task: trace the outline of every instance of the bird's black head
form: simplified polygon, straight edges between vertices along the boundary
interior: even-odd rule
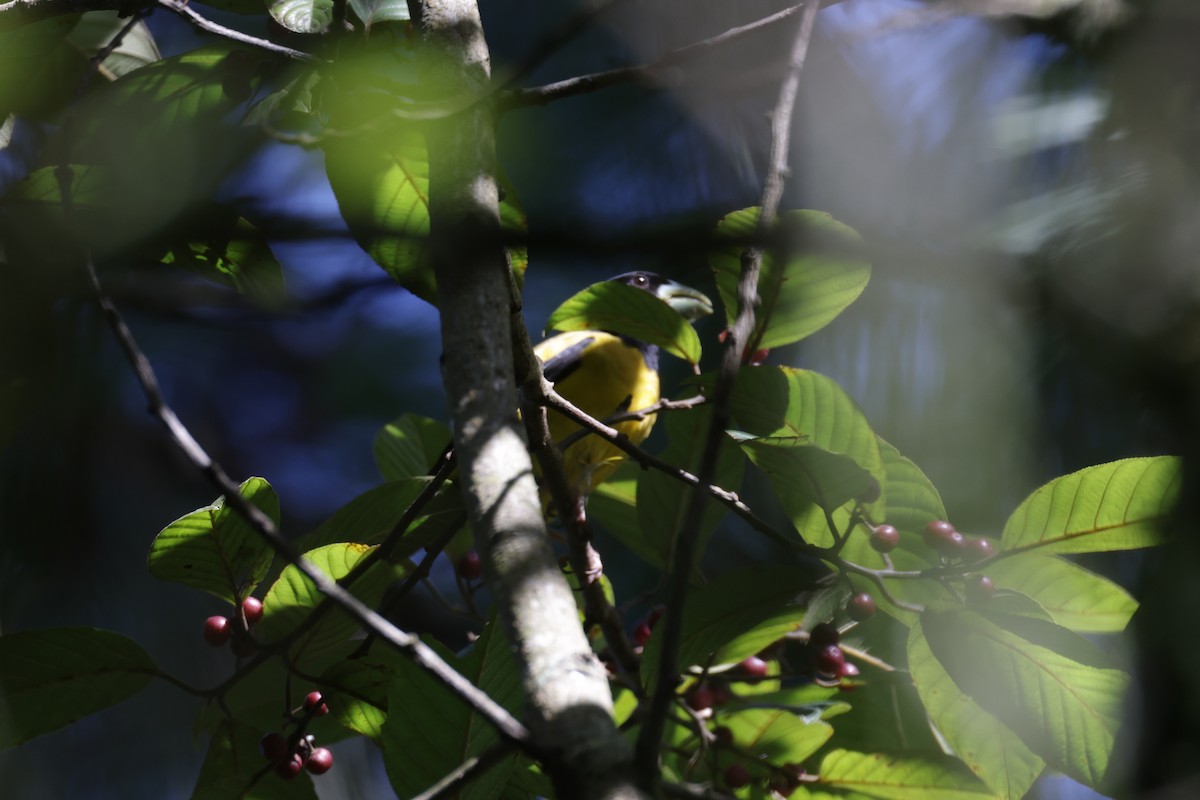
[[[670,305],[685,318],[692,322],[713,312],[713,304],[707,296],[696,290],[649,271],[632,271],[614,277],[608,280],[625,284],[644,290]]]

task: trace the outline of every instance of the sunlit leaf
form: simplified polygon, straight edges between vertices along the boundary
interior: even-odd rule
[[[350,6],[358,17],[363,23],[367,32],[374,24],[399,21],[406,21],[410,19],[410,13],[406,0],[350,0]]]
[[[913,681],[930,718],[961,760],[1004,800],[1019,800],[1025,796],[1033,782],[1044,769],[1046,763],[1030,750],[1017,734],[977,704],[958,687],[931,651],[919,623],[911,629],[908,641],[908,662]]]
[[[322,675],[322,684],[329,687],[325,693],[331,716],[348,729],[366,736],[378,745],[382,734],[382,727],[387,715],[387,707],[390,688],[396,677],[399,662],[407,658],[390,648],[376,645],[368,655],[336,662]]]
[[[1149,546],[1161,542],[1161,528],[1177,497],[1181,480],[1180,460],[1173,457],[1127,459],[1086,468],[1051,481],[1034,492],[1016,509],[1005,525],[1001,541],[1004,550],[1038,549],[1045,553],[1076,553],[1131,549]]]
[[[298,33],[320,33],[328,27],[333,18],[334,0],[272,0],[268,5],[268,10],[274,20],[286,29]]]
[[[758,758],[774,764],[801,764],[819,750],[831,737],[835,729],[818,718],[807,720],[788,710],[758,708],[750,708],[719,715],[719,724],[731,729],[735,745]]]
[[[1057,624],[1080,633],[1113,633],[1123,631],[1139,604],[1125,589],[1108,579],[1062,558],[1031,553],[995,561],[986,567],[986,573],[998,587],[1019,592],[1031,598],[1047,611]]]
[[[820,546],[830,546],[835,542],[824,513],[833,511],[856,497],[861,497],[874,483],[874,479],[848,456],[827,451],[803,437],[739,437],[734,435],[742,449],[771,482],[777,496],[797,530],[808,543]]]
[[[546,326],[548,330],[568,331],[599,330],[626,335],[643,342],[654,344],[692,364],[698,363],[702,349],[696,331],[686,319],[665,302],[645,291],[619,282],[603,281],[592,285],[577,293],[559,306],[551,315]]]
[[[241,515],[226,503],[222,496],[213,504],[190,513],[171,523],[158,534],[151,545],[148,561],[149,571],[158,578],[176,582],[206,591],[233,604],[247,596],[267,574],[273,555],[271,547]],[[241,485],[240,494],[278,524],[279,516],[279,500],[273,489],[262,478],[250,478]]]
[[[794,248],[781,269],[772,253],[764,254],[758,292],[761,301],[757,309],[756,328],[750,342],[761,348],[774,348],[803,339],[826,325],[861,294],[870,277],[871,267],[861,254],[861,239],[855,231],[824,212],[802,210],[786,212],[780,216],[778,226]],[[727,324],[732,325],[737,312],[736,291],[741,272],[741,246],[716,251],[710,258],[722,302],[726,310]],[[755,235],[760,210],[756,207],[733,212],[722,219],[717,228],[718,234],[745,238]]]
[[[310,625],[294,642],[289,649],[293,659],[300,658],[307,660],[326,658],[358,628],[358,623],[340,608],[327,613],[314,624],[306,622],[310,614],[325,598],[313,582],[294,565],[287,565],[263,598],[264,614],[254,633],[271,643],[291,633],[304,623]],[[335,543],[306,552],[302,558],[335,581],[343,578],[375,548],[352,543]],[[374,565],[349,588],[362,602],[373,607],[378,604],[388,586],[403,575],[402,569],[381,561]]]
[[[982,800],[993,796],[986,787],[957,761],[948,757],[906,757],[835,750],[826,755],[819,766],[816,783],[805,783],[791,798],[875,798],[881,800]]]
[[[793,437],[797,444],[808,443],[829,453],[847,456],[886,490],[886,480],[878,440],[865,416],[851,398],[832,380],[816,372],[784,367],[751,367],[740,370],[731,407],[738,430],[760,437]],[[786,465],[779,464],[778,483],[772,482],[782,502],[791,505],[793,523],[810,544],[827,545],[833,542],[822,508],[790,497],[790,479]],[[839,531],[845,531],[849,520],[849,508],[840,508],[833,512],[833,521]],[[880,514],[886,514],[886,497],[882,496],[871,505]],[[851,471],[838,468],[839,476]]]
[[[83,717],[119,703],[142,689],[158,671],[155,663],[141,647],[131,640],[112,632],[88,628],[57,628],[14,633],[0,637],[0,740],[0,748],[8,748],[32,738],[65,726]]]
[[[977,704],[1017,734],[1028,748],[1055,768],[1094,788],[1100,788],[1107,772],[1121,718],[1121,707],[1130,679],[1091,643],[1066,629],[1038,619],[977,612],[960,606],[925,612],[920,625],[933,655],[958,687]]]
[[[375,437],[373,448],[376,462],[386,480],[396,480],[427,475],[450,442],[450,433],[448,428],[440,422],[414,414],[405,414],[386,425]]]
[[[341,212],[356,240],[378,264],[402,286],[428,302],[436,303],[436,283],[426,244],[430,229],[429,204],[429,165],[424,133],[416,126],[391,125],[385,135],[365,135],[340,137],[323,140],[327,173]],[[499,209],[502,229],[524,230],[525,221],[512,192],[507,191]],[[389,107],[381,91],[357,113],[363,117],[372,113],[372,103],[383,105],[374,114],[387,114]],[[509,255],[519,278],[523,273],[526,259],[523,250],[515,249]],[[337,119],[338,124],[352,129],[371,122],[353,116]]]

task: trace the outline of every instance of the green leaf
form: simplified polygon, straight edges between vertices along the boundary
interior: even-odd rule
[[[745,438],[736,436],[742,449],[771,482],[784,509],[805,541],[818,546],[829,546],[835,543],[824,512],[832,512],[856,497],[860,497],[875,483],[873,477],[847,456],[831,452],[812,444],[806,437],[781,437]]]
[[[268,307],[279,305],[285,296],[284,277],[282,267],[275,258],[264,235],[247,220],[234,216],[220,220],[221,213],[212,214],[203,238],[193,238],[170,246],[162,260],[165,264],[176,264],[208,279],[226,285]]]
[[[1080,633],[1116,633],[1124,630],[1139,604],[1126,590],[1108,579],[1060,557],[1031,553],[994,561],[985,568],[987,574],[999,588],[1013,590],[1031,598],[1050,614],[1057,624]]]
[[[736,745],[759,759],[775,764],[801,764],[819,750],[833,736],[834,728],[819,719],[806,720],[788,710],[757,708],[751,708],[718,715],[719,724],[730,729]]]
[[[268,5],[268,10],[273,19],[286,29],[296,33],[319,33],[325,30],[333,20],[334,0],[272,0]]]
[[[752,343],[757,348],[772,348],[799,341],[825,326],[860,295],[869,280],[871,267],[861,254],[861,237],[851,228],[835,220],[825,212],[803,210],[783,213],[776,225],[795,245],[799,254],[793,253],[781,269],[772,255],[764,253],[758,291],[760,301]],[[742,247],[736,246],[716,251],[709,259],[726,313],[728,325],[732,326],[737,312],[737,288],[740,277]],[[752,237],[756,231],[760,209],[756,207],[729,213],[717,226],[717,236]]]
[[[921,627],[931,651],[953,681],[974,702],[1017,734],[1029,749],[1053,767],[1098,790],[1106,775],[1121,717],[1120,710],[1130,679],[1088,641],[1050,622],[1024,617],[980,613],[960,607],[928,611],[922,616]]]
[[[834,381],[818,373],[786,367],[747,367],[739,372],[732,402],[733,417],[741,430],[758,437],[792,437],[834,454],[844,455],[869,474],[886,490],[886,480],[878,439],[858,406]],[[787,465],[775,464],[785,472],[777,472],[776,493],[791,512],[793,523],[808,542],[819,545],[832,544],[833,539],[820,508],[791,497],[792,483],[800,478],[789,478]],[[840,509],[832,515],[839,531],[845,531],[849,518],[848,509]],[[871,505],[878,514],[886,513],[886,496]],[[843,476],[852,471],[841,465],[836,467],[836,474]],[[833,460],[814,453],[804,453],[814,459]]]
[[[316,530],[303,538],[303,548],[310,549],[336,542],[351,541],[362,544],[380,544],[393,529],[410,506],[430,482],[432,478],[420,477],[387,482],[371,489],[355,498],[338,510]],[[404,558],[433,541],[449,526],[462,527],[464,514],[460,492],[449,482],[418,515],[389,556],[394,560]]]
[[[699,363],[701,348],[698,335],[690,323],[667,303],[645,291],[622,283],[604,281],[592,285],[577,293],[563,303],[551,314],[546,326],[547,330],[569,331],[598,330],[627,335],[637,340],[657,345],[666,351],[693,364]]]
[[[998,719],[978,705],[959,688],[934,655],[918,622],[910,631],[907,649],[911,676],[929,717],[960,759],[1004,800],[1021,800],[1045,767],[1045,762],[1030,750],[1018,735]]]
[[[398,666],[406,657],[389,648],[374,647],[368,656],[338,661],[323,674],[321,684],[330,688],[324,692],[333,718],[348,729],[368,737],[378,745],[381,739],[383,723],[386,719],[389,689],[396,677]]]
[[[678,656],[680,664],[686,667],[735,662],[758,652],[801,626],[807,608],[797,598],[814,586],[816,577],[811,571],[789,566],[774,566],[760,569],[748,569],[732,572],[690,593],[684,608],[684,629]],[[652,686],[661,654],[661,636],[653,633],[645,646],[641,668],[643,683]]]
[[[304,773],[286,782],[269,774],[259,780],[254,779],[265,763],[258,749],[259,742],[263,734],[261,730],[239,720],[222,719],[211,739],[191,800],[316,800],[317,796],[311,778]]]
[[[96,73],[109,80],[115,80],[131,72],[162,59],[152,34],[144,21],[139,21],[125,32],[118,45],[98,66]],[[115,36],[126,28],[129,19],[121,17],[117,10],[88,12],[82,15],[79,22],[67,37],[67,43],[77,49],[83,57],[90,58],[112,42]]]
[[[948,757],[915,757],[860,753],[843,750],[833,750],[821,762],[817,783],[804,785],[792,798],[877,798],[881,800],[981,800],[992,796],[980,782],[957,761]]]
[[[451,441],[448,427],[439,422],[419,415],[405,414],[389,423],[376,434],[373,447],[376,462],[384,478],[391,481],[427,475]]]
[[[141,690],[159,670],[150,656],[135,642],[113,632],[88,628],[59,628],[10,634],[0,638],[0,748],[11,747],[119,703]]]
[[[938,556],[924,544],[921,533],[928,521],[946,518],[947,514],[937,490],[921,470],[886,441],[877,439],[883,464],[887,513],[875,521],[893,525],[901,533],[898,547],[889,554],[894,568],[901,571],[912,571],[930,568],[938,563]],[[899,600],[921,606],[955,600],[955,595],[938,580],[887,579],[888,591]],[[882,556],[870,547],[870,530],[858,525],[843,546],[842,556],[850,561],[872,569],[884,569],[887,565]],[[871,579],[851,573],[848,578],[856,591],[867,591],[877,598],[879,609],[908,626],[918,619],[915,613],[894,606],[881,596]]]
[[[1077,553],[1131,549],[1154,545],[1161,541],[1161,527],[1174,505],[1181,481],[1180,459],[1173,457],[1127,459],[1086,468],[1047,483],[1022,502],[1006,523],[1002,536],[1002,549],[1008,551],[1038,549],[1045,553]]]
[[[680,527],[693,492],[692,487],[660,471],[638,469],[637,492],[638,529],[665,565],[671,548],[674,534]],[[661,457],[666,461],[694,473],[704,447],[711,416],[711,407],[703,407],[663,415],[661,425],[667,430],[668,444]],[[714,484],[729,491],[737,491],[741,484],[744,471],[744,459],[740,452],[728,442],[722,441],[714,474]],[[724,505],[710,497],[701,521],[698,536],[697,553],[701,555],[717,526],[729,511]]]
[[[355,13],[364,24],[365,30],[369,32],[373,24],[400,21],[406,21],[411,18],[406,0],[350,0],[350,5]]]
[[[389,694],[387,720],[384,724],[382,741],[385,765],[394,790],[399,797],[410,797],[426,789],[468,758],[479,754],[500,739],[494,728],[455,694],[409,659],[397,662],[397,673]],[[496,623],[491,622],[466,656],[455,663],[457,670],[504,707],[515,712],[520,708],[522,697],[519,673],[511,650]],[[506,784],[522,760],[514,754],[467,784],[460,797],[471,800],[499,797],[499,788]]]
[[[289,650],[292,659],[302,659],[300,663],[327,658],[339,648],[358,627],[358,623],[340,608],[328,612],[314,623],[306,623],[311,613],[325,598],[313,582],[294,565],[287,565],[263,598],[264,614],[254,633],[269,642],[275,642],[290,634],[302,625],[309,624],[308,629],[294,641]],[[334,580],[340,580],[375,548],[353,543],[335,543],[306,552],[302,558]],[[378,604],[388,586],[403,575],[402,569],[379,561],[350,587],[353,595],[372,608]]]
[[[242,516],[226,504],[223,497],[212,504],[184,516],[164,528],[153,541],[148,558],[149,572],[157,577],[206,591],[234,605],[249,595],[266,575],[272,561],[273,549]],[[240,495],[260,509],[278,525],[279,517],[279,499],[270,485],[263,478],[250,478],[240,486]]]
[[[631,461],[626,461],[607,479],[596,487],[590,495],[587,508],[589,519],[597,522],[626,548],[640,559],[654,567],[661,568],[665,566],[664,534],[645,535],[641,528],[637,503],[638,486],[644,474],[639,465]]]

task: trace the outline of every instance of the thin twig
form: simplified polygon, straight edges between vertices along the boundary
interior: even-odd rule
[[[712,484],[730,416],[733,388],[749,333],[754,328],[758,278],[763,251],[753,249],[743,256],[741,277],[738,288],[738,313],[728,341],[713,395],[713,412],[697,472],[698,486],[691,494],[682,525],[678,530],[668,566],[668,592],[667,611],[662,622],[661,654],[648,712],[637,742],[636,765],[641,784],[648,787],[656,783],[663,734],[679,671],[678,660],[683,628],[682,613],[695,560],[702,520],[709,494],[701,488]],[[818,0],[810,0],[805,5],[791,51],[788,70],[781,85],[778,100],[773,111],[770,168],[764,183],[758,229],[763,232],[773,226],[788,170],[791,125],[800,78],[819,6]]]
[[[452,771],[422,793],[414,796],[411,800],[435,800],[453,795],[467,783],[480,775],[512,752],[512,744],[505,742],[498,742],[486,749],[481,754],[466,759]]]
[[[207,32],[306,62],[315,62],[320,60],[311,54],[271,42],[219,24],[208,19],[194,10],[183,0],[156,0],[157,4],[185,18],[198,28]]]
[[[274,522],[260,509],[248,501],[218,463],[212,460],[179,419],[165,400],[153,369],[118,310],[104,292],[89,258],[87,269],[98,302],[123,351],[133,366],[149,406],[148,411],[166,426],[174,443],[192,463],[225,496],[225,503],[232,508],[282,557],[313,582],[316,588],[331,599],[370,632],[409,657],[452,691],[497,729],[502,737],[525,747],[530,747],[531,739],[528,729],[505,709],[454,669],[416,636],[397,628],[300,555],[279,533]]]
[[[614,85],[650,78],[663,70],[700,56],[733,40],[779,23],[801,10],[806,4],[799,4],[749,23],[729,29],[715,36],[673,50],[654,62],[617,68],[600,72],[577,76],[541,86],[513,90],[502,97],[501,107],[506,109],[545,104],[553,101],[594,91]]]

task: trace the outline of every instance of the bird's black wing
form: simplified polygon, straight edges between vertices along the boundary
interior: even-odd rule
[[[581,365],[584,352],[595,342],[595,337],[591,336],[585,338],[556,354],[543,363],[543,371],[545,378],[552,383],[556,383],[565,379]]]

